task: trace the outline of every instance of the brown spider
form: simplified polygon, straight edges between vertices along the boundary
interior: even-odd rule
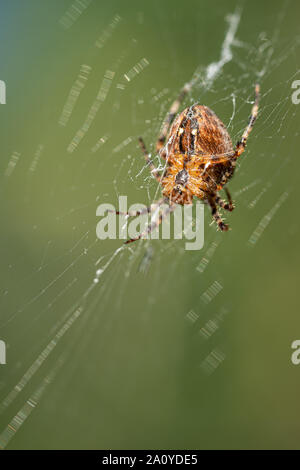
[[[229,226],[223,222],[218,210],[217,206],[229,211],[233,211],[234,207],[228,188],[223,188],[233,175],[237,159],[244,151],[248,137],[252,129],[258,113],[259,92],[260,88],[257,83],[255,87],[255,100],[248,124],[234,150],[231,139],[225,126],[212,110],[203,105],[195,104],[187,108],[174,119],[185,96],[191,90],[191,84],[187,83],[171,107],[163,126],[157,142],[156,149],[160,156],[166,160],[166,166],[162,174],[156,169],[146,149],[143,139],[139,137],[139,142],[147,163],[150,168],[151,172],[163,188],[163,198],[156,203],[156,207],[167,201],[169,205],[168,209],[161,213],[156,221],[150,224],[146,230],[137,237],[127,240],[126,244],[140,239],[159,225],[166,214],[173,211],[177,204],[183,205],[191,204],[194,196],[205,201],[210,205],[213,217],[221,231],[227,231]],[[221,199],[218,193],[222,188],[226,191],[228,203]],[[129,216],[138,216],[143,212],[126,213]],[[144,212],[151,212],[150,206]],[[172,123],[172,128],[168,131]]]

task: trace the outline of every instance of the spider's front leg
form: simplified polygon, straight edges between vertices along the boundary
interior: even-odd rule
[[[217,205],[218,199],[221,199],[217,197],[219,196],[212,195],[208,197],[208,204],[210,205],[213,217],[221,231],[228,231],[229,227],[228,225],[224,223],[219,212],[218,213]]]
[[[151,170],[151,172],[158,182],[161,182],[161,176],[159,171],[154,165],[147,150],[143,139],[140,136],[138,140],[143,153],[147,164]]]

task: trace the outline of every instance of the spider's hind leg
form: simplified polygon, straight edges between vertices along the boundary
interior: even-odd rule
[[[251,112],[248,124],[246,128],[243,133],[242,138],[237,142],[236,146],[235,151],[232,157],[235,160],[244,152],[249,135],[253,128],[255,122],[257,118],[258,112],[260,93],[260,85],[256,83],[255,90],[255,99]]]
[[[227,188],[224,188],[225,191],[227,196],[228,202],[226,202],[218,196],[217,196],[215,201],[217,205],[218,205],[222,208],[228,211],[233,211],[234,207],[232,199],[230,193]]]
[[[169,205],[162,213],[158,215],[158,217],[147,226],[146,230],[141,233],[136,237],[130,239],[125,242],[125,244],[129,244],[139,240],[150,234],[153,231],[160,225],[165,217],[170,213],[175,210],[176,204],[172,204],[174,205]]]
[[[149,214],[154,211],[157,207],[161,206],[161,205],[165,200],[165,198],[161,198],[150,206],[146,207],[143,209],[139,211],[130,211],[124,212],[120,211],[108,210],[108,212],[114,213],[117,215],[121,215],[129,217],[135,217],[140,216],[145,214]]]
[[[114,213],[117,215],[122,215],[128,217],[135,217],[143,215],[151,212],[154,209],[150,206],[149,206],[140,211],[129,211],[125,212],[121,211],[108,210],[108,212]]]
[[[216,197],[211,197],[209,198],[208,199],[208,204],[210,205],[212,213],[212,215],[218,226],[221,231],[228,231],[229,227],[229,225],[225,224],[222,219],[220,214],[217,208],[217,203],[219,203],[220,198]]]
[[[224,190],[226,194],[228,202],[229,208],[228,210],[232,211],[235,207],[233,203],[233,201],[230,193],[228,189],[225,186]]]

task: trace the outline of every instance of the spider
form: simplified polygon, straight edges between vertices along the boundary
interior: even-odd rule
[[[161,184],[163,197],[153,206],[158,207],[164,202],[168,203],[167,209],[138,236],[128,240],[124,243],[131,243],[144,237],[158,226],[166,215],[174,210],[177,204],[183,205],[192,203],[194,196],[208,203],[211,209],[212,216],[221,231],[227,231],[230,227],[222,221],[218,207],[231,212],[234,208],[232,199],[228,189],[224,187],[233,175],[238,157],[244,152],[248,137],[257,118],[260,87],[256,83],[255,90],[255,98],[248,124],[234,149],[228,132],[224,124],[209,107],[198,104],[194,104],[183,111],[176,117],[179,108],[186,95],[191,89],[191,83],[187,83],[183,88],[178,97],[172,105],[163,126],[156,145],[156,152],[167,162],[162,174],[154,165],[147,150],[143,139],[139,137],[139,143],[147,164],[156,180]],[[124,214],[130,217],[152,212],[153,208],[149,207],[143,211]],[[219,192],[223,187],[227,197],[227,203],[219,196]]]

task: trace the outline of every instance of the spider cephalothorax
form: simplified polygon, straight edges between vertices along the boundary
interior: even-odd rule
[[[219,213],[217,206],[229,211],[234,208],[229,191],[224,186],[233,175],[237,159],[244,151],[248,137],[252,129],[258,113],[259,85],[255,86],[255,100],[248,124],[239,142],[233,148],[231,139],[225,126],[212,110],[203,105],[195,104],[187,108],[175,118],[181,102],[191,88],[191,84],[186,84],[178,98],[173,104],[162,129],[156,148],[161,158],[167,162],[162,174],[155,168],[141,137],[139,141],[147,163],[152,173],[163,188],[163,198],[157,203],[168,202],[172,211],[179,204],[183,205],[192,203],[194,197],[204,200],[210,205],[213,217],[222,231],[227,231],[229,227],[223,221]],[[223,187],[228,197],[228,203],[221,199],[218,193]],[[144,233],[135,238],[127,241],[127,243],[140,239]],[[153,230],[155,224],[151,223],[146,232]],[[162,214],[157,221],[157,225],[162,221]],[[129,216],[137,215],[129,212]]]

